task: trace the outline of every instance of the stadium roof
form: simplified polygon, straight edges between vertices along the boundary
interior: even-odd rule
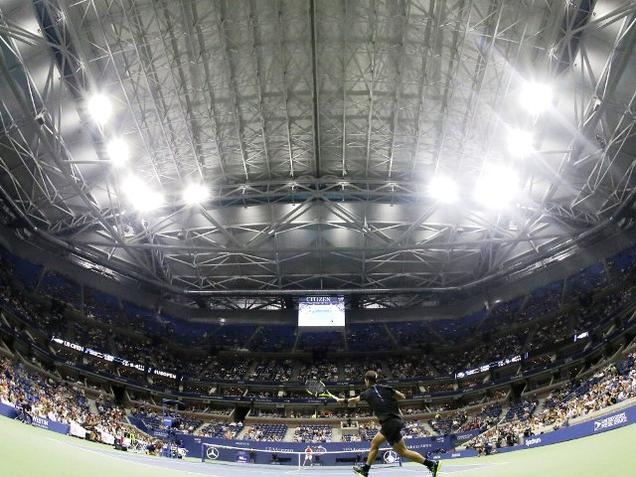
[[[368,0],[135,1],[123,0],[0,0],[0,183],[6,223],[23,235],[64,247],[75,261],[107,268],[177,291],[211,297],[227,294],[276,294],[325,289],[341,293],[434,291],[474,285],[577,250],[579,241],[614,226],[632,206],[635,192],[636,1]],[[430,181],[444,177],[457,182],[458,203],[445,203],[453,183],[431,195]],[[527,93],[527,86],[545,84],[553,91],[551,100],[540,89]],[[473,196],[476,186],[489,198],[487,205]]]

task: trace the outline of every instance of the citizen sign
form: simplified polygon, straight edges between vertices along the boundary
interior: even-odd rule
[[[330,303],[332,298],[328,297],[320,296],[316,296],[314,297],[308,297],[304,300],[307,302],[320,303]]]
[[[615,427],[624,424],[628,422],[627,414],[624,412],[619,414],[607,417],[599,421],[594,421],[594,432],[596,432]]]

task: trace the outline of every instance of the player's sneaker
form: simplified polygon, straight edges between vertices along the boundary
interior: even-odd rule
[[[362,477],[368,477],[368,470],[366,469],[362,466],[354,466],[353,469],[354,473],[359,476]]]
[[[435,461],[435,462],[431,468],[430,470],[431,472],[433,477],[437,477],[439,472],[440,472],[442,466],[442,462],[440,461]]]

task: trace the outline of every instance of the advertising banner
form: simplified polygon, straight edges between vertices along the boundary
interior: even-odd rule
[[[87,431],[82,426],[75,422],[71,422],[69,431],[70,435],[84,439],[86,436]]]
[[[56,422],[45,418],[34,416],[30,422],[33,426],[38,427],[62,434],[69,434],[69,425]],[[15,419],[18,414],[14,406],[8,405],[0,402],[0,415]]]
[[[436,460],[455,459],[459,458],[476,457],[478,456],[478,452],[473,449],[466,449],[461,451],[453,451],[441,454],[437,453],[430,455],[430,458]]]
[[[516,446],[498,449],[498,452],[507,452],[524,449],[538,447],[580,438],[596,434],[627,425],[629,424],[636,423],[636,405],[626,409],[585,422],[551,432],[526,438],[523,444],[516,445]]]
[[[255,453],[259,461],[270,459],[272,454],[291,452],[304,452],[307,443],[283,442],[270,442],[229,440],[178,434],[177,438],[181,441],[182,446],[187,449],[189,457],[201,457],[203,443],[234,447],[247,450],[264,450],[271,451],[271,454],[266,453]],[[436,437],[416,438],[408,439],[407,444],[410,449],[424,453],[442,450],[448,450],[452,448],[451,436],[438,436]],[[331,443],[320,443],[321,448],[324,448],[324,452],[347,452],[347,454],[337,455],[338,459],[351,459],[368,451],[370,445],[366,442],[333,442]],[[322,460],[325,465],[337,458],[326,454]],[[151,434],[161,439],[166,437],[165,432],[159,431]],[[237,452],[229,449],[230,460],[234,460]],[[218,459],[224,460],[225,453],[221,452]],[[354,461],[346,460],[349,464]]]
[[[115,437],[111,434],[107,432],[100,432],[100,439],[102,443],[110,445],[114,445],[115,443]]]
[[[454,444],[458,444],[469,441],[470,440],[478,435],[483,431],[479,429],[474,429],[474,430],[466,432],[461,433],[454,435]]]

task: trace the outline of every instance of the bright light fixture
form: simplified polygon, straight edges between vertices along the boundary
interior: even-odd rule
[[[496,209],[502,209],[508,206],[513,200],[518,193],[519,183],[519,179],[515,170],[506,165],[498,164],[487,165],[477,183],[475,190],[475,199],[483,205],[489,208]]]
[[[161,193],[153,190],[149,187],[140,179],[134,176],[129,176],[122,184],[122,189],[128,201],[140,212],[148,212],[156,209],[160,207],[164,204],[164,199]]]
[[[121,138],[114,138],[107,143],[106,147],[106,151],[108,156],[110,160],[113,165],[118,167],[123,165],[129,160],[130,156],[130,151],[126,141]]]
[[[453,179],[443,175],[438,175],[433,178],[429,184],[428,191],[429,194],[438,201],[444,203],[453,203],[457,201],[459,197],[459,193],[457,185]]]
[[[508,150],[513,157],[520,158],[526,157],[532,153],[534,148],[533,147],[534,138],[531,132],[519,129],[512,129],[508,131],[507,142],[507,146]]]
[[[522,106],[529,112],[534,115],[538,115],[546,110],[551,106],[553,98],[553,92],[552,87],[544,83],[532,82],[527,82],[522,86],[520,97],[519,99]]]
[[[188,204],[192,205],[199,204],[205,201],[209,196],[209,192],[208,188],[204,185],[199,183],[194,183],[187,186],[183,193],[183,200]]]
[[[108,96],[100,93],[96,93],[89,98],[86,102],[87,111],[95,122],[101,125],[106,123],[111,117],[113,110],[112,102]]]

